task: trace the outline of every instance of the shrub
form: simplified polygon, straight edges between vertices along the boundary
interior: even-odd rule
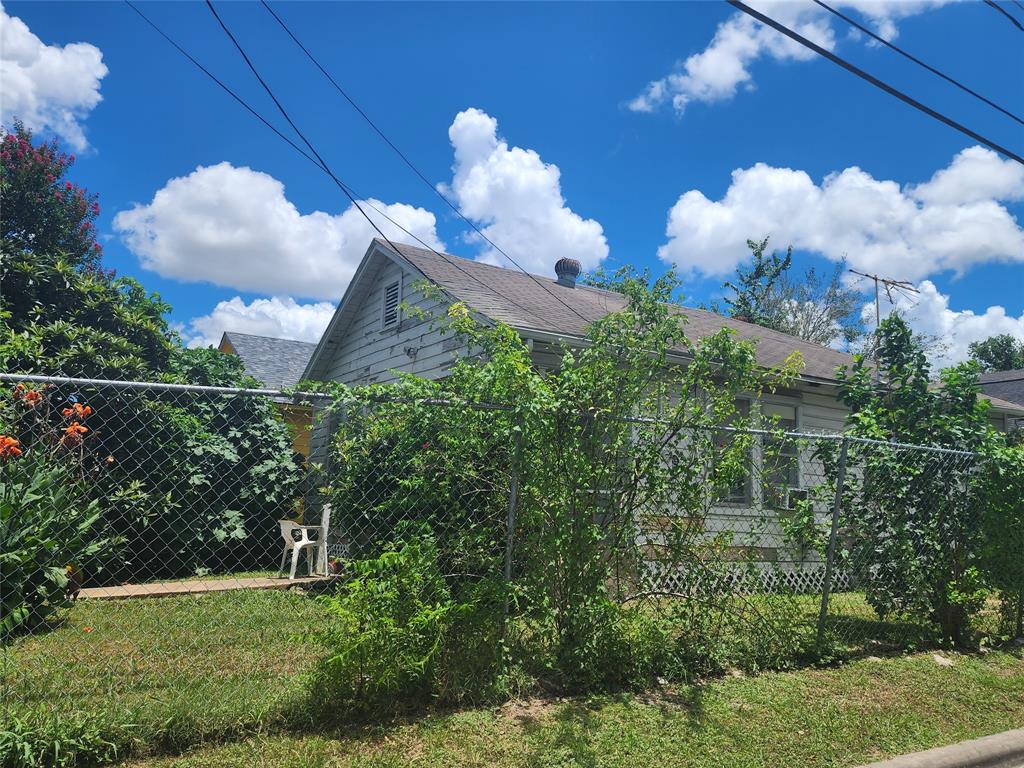
[[[984,542],[982,553],[982,567],[989,583],[1000,591],[1007,634],[1013,634],[1019,638],[1024,637],[1024,444],[997,447],[982,467],[982,484],[985,490],[985,503],[982,515]]]
[[[45,620],[56,610],[68,604],[69,568],[98,553],[106,544],[93,533],[100,516],[97,501],[85,501],[67,466],[52,463],[45,457],[33,452],[23,458],[4,460],[0,470],[0,581],[4,586],[0,599],[0,636],[6,636],[20,628],[29,629]]]
[[[487,689],[494,674],[497,643],[485,642],[471,654],[472,645],[458,642],[471,637],[470,627],[482,623],[492,627],[500,615],[490,611],[497,606],[483,591],[469,590],[458,600],[438,567],[438,550],[430,530],[403,526],[394,542],[374,558],[350,562],[352,577],[334,596],[321,598],[335,622],[323,637],[329,651],[317,674],[317,685],[334,714],[393,710],[401,704],[408,706],[431,700],[457,700],[477,688]]]
[[[32,629],[69,602],[68,585],[71,571],[104,550],[111,541],[100,536],[97,529],[101,515],[97,501],[88,499],[83,479],[89,466],[85,446],[91,431],[85,424],[93,412],[91,407],[78,402],[62,411],[63,422],[54,426],[48,418],[49,402],[46,393],[16,386],[11,400],[0,412],[8,432],[10,426],[19,426],[33,438],[30,448],[11,435],[0,435],[0,584],[0,639],[20,629]]]

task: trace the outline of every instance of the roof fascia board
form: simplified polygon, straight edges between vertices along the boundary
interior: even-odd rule
[[[574,335],[556,333],[524,327],[516,327],[517,332],[525,339],[551,343],[559,343],[580,348],[591,345],[588,339]],[[802,374],[798,374],[796,378],[798,382],[830,387],[838,387],[838,381]],[[692,359],[691,355],[675,352],[669,352],[666,358],[675,363],[684,364]]]
[[[325,331],[322,335],[311,357],[304,370],[300,380],[317,380],[316,371],[327,351],[328,343],[339,329],[342,320],[347,320],[354,310],[351,306],[350,298],[354,295],[369,268],[375,251],[379,250],[375,239],[370,245],[345,291]]]

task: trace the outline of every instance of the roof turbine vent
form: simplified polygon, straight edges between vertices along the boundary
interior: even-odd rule
[[[561,258],[556,263],[554,268],[557,278],[557,283],[566,287],[574,288],[577,280],[582,270],[582,264],[577,260],[569,258]]]

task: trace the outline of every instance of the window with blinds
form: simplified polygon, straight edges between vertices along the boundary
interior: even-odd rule
[[[382,304],[382,329],[386,329],[397,326],[399,321],[400,305],[400,282],[397,281],[386,286],[384,290]]]

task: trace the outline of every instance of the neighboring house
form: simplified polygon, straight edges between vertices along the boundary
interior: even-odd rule
[[[1024,369],[1013,370],[984,373],[980,378],[981,389],[988,397],[993,398],[1024,408]],[[1014,428],[1024,428],[1024,418],[1015,418],[1007,413],[1004,428],[1008,431]]]
[[[459,339],[441,333],[430,320],[444,313],[448,305],[460,300],[484,320],[500,321],[516,329],[526,343],[538,368],[550,369],[558,366],[560,344],[583,345],[587,324],[626,306],[624,295],[577,284],[579,264],[565,259],[557,264],[558,279],[519,272],[406,245],[396,245],[397,251],[381,240],[373,240],[304,373],[303,379],[337,381],[352,385],[393,382],[399,370],[430,378],[445,377],[461,347]],[[852,364],[852,356],[796,337],[700,309],[680,308],[686,319],[686,333],[695,340],[727,327],[740,338],[755,341],[758,362],[765,367],[779,367],[794,351],[803,354],[804,370],[789,389],[761,397],[760,408],[777,416],[784,428],[813,433],[842,431],[848,409],[838,401],[837,368]],[[758,527],[763,492],[758,483],[747,482],[723,501],[718,527],[750,532]],[[812,483],[816,468],[795,455],[785,484],[798,490]],[[1024,416],[1024,407],[992,399],[994,421]],[[425,297],[416,285],[425,281],[441,289],[441,298]],[[315,429],[313,451],[315,459],[328,429]],[[748,543],[764,550],[764,560],[775,559],[777,553],[761,541]],[[417,311],[404,313],[403,304]]]
[[[246,374],[258,380],[265,388],[277,390],[297,385],[316,347],[313,343],[227,331],[223,333],[218,349],[223,353],[236,355],[241,359]],[[280,398],[274,404],[287,422],[292,433],[294,450],[308,457],[310,450],[310,428],[312,416],[310,406],[297,405]]]

